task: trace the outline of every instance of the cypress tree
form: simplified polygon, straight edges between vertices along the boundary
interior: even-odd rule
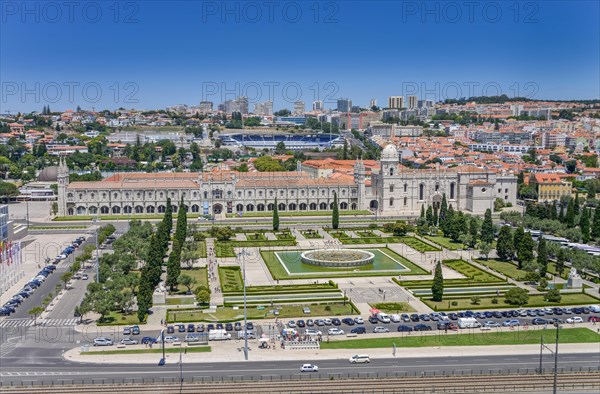
[[[560,207],[558,218],[558,220],[562,222],[565,220],[564,210],[564,206],[561,202]]]
[[[177,222],[175,234],[175,239],[178,240],[180,245],[184,245],[183,244],[187,235],[187,210],[184,204],[183,197],[182,197],[179,208],[177,218]]]
[[[170,198],[167,198],[165,214],[163,220],[163,221],[166,225],[165,230],[166,228],[166,232],[170,237],[170,235],[172,228],[172,222],[173,218],[172,215],[173,211],[172,207],[171,200]]]
[[[544,238],[540,237],[538,244],[537,253],[537,261],[539,268],[539,273],[541,278],[544,278],[546,276],[548,263],[548,255],[546,246],[546,242]]]
[[[600,215],[599,210],[597,207],[594,212],[592,225],[591,228],[591,238],[597,241],[600,237]]]
[[[533,240],[530,233],[524,233],[523,239],[519,242],[519,246],[517,250],[517,257],[519,265],[519,269],[522,269],[524,264],[533,261],[534,257],[535,242]]]
[[[477,244],[478,236],[478,226],[477,221],[475,217],[472,217],[469,224],[469,232],[471,236],[471,244],[468,246],[473,247]]]
[[[279,229],[279,223],[278,206],[277,197],[275,198],[274,207],[272,221],[273,227],[273,231],[278,231]]]
[[[443,296],[444,286],[442,270],[441,263],[442,262],[438,261],[435,268],[433,281],[431,291],[432,289],[432,300],[438,302],[443,301]]]
[[[423,219],[425,219],[425,209],[423,204],[421,207],[421,209],[420,218]]]
[[[590,240],[590,227],[589,214],[588,210],[584,207],[581,214],[579,224],[582,235],[583,244],[584,243],[588,243]]]
[[[178,278],[181,272],[181,244],[178,238],[174,238],[173,245],[171,253],[170,253],[167,265],[167,276],[166,283],[169,287],[171,291],[176,287],[178,282]]]
[[[438,226],[438,219],[439,221],[438,215],[438,211],[437,207],[434,207],[433,210],[433,214],[432,221],[434,226]]]
[[[339,211],[338,204],[337,193],[334,192],[334,203],[332,215],[332,228],[334,229],[338,229],[339,227]]]
[[[573,199],[570,198],[568,204],[566,213],[565,217],[565,221],[569,227],[573,227],[575,224],[575,210],[574,206]]]
[[[427,224],[430,226],[434,225],[433,224],[433,216],[432,207],[429,205],[426,212],[426,216]]]
[[[445,220],[446,220],[448,207],[446,196],[444,192],[440,208],[439,219],[439,225],[442,226]]]
[[[550,212],[551,216],[550,218],[554,220],[558,219],[557,218],[557,203],[555,199],[552,204],[552,207]]]
[[[488,208],[485,213],[483,222],[481,230],[481,235],[480,239],[485,242],[491,245],[495,238],[493,225],[492,218],[492,214],[491,209]]]
[[[580,206],[579,193],[576,193],[576,195],[573,206],[574,210],[574,214],[577,215],[580,213]]]
[[[515,231],[513,235],[513,249],[518,258],[518,252],[520,249],[520,245],[523,240],[525,235],[524,228],[520,225]],[[519,268],[523,267],[522,266],[521,261],[519,261]]]

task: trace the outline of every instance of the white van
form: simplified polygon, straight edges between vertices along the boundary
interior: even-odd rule
[[[383,312],[381,312],[376,315],[376,316],[379,321],[383,323],[390,323],[391,319],[390,319],[389,315]]]
[[[589,308],[592,312],[596,313],[600,313],[600,306],[596,305],[590,305]]]
[[[224,330],[212,330],[210,331],[209,332],[209,341],[230,340],[232,335],[226,332],[228,331]]]
[[[481,327],[481,324],[474,318],[459,318],[457,322],[458,326],[462,329],[469,328],[476,328]]]
[[[350,356],[349,362],[352,363],[370,363],[370,357],[367,355],[355,355],[351,357]]]
[[[400,316],[397,314],[392,314],[389,316],[392,322],[396,323],[400,322]]]

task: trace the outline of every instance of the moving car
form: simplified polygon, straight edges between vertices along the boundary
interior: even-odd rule
[[[600,322],[600,317],[596,316],[592,316],[588,317],[588,322]]]
[[[164,338],[164,342],[167,343],[179,343],[180,341],[178,337],[176,336],[165,336]],[[160,336],[158,340],[160,343]]]
[[[350,356],[349,362],[354,364],[355,363],[370,363],[370,357],[367,355],[355,355],[351,357]]]
[[[95,338],[93,343],[95,347],[96,346],[111,346],[113,345],[113,341],[111,339],[102,337],[97,337],[99,338]]]
[[[499,327],[501,326],[500,323],[493,321],[485,321],[483,324],[484,327],[494,328],[495,327]]]
[[[432,329],[432,327],[428,325],[424,324],[418,324],[414,326],[414,331],[431,331]]]
[[[412,332],[413,330],[413,328],[409,326],[403,325],[399,325],[397,329],[398,332]]]
[[[319,370],[318,366],[317,365],[309,364],[303,364],[300,369],[301,372],[318,372]]]
[[[507,327],[516,326],[520,326],[520,321],[517,319],[513,319],[511,320],[507,320],[502,323],[503,326]]]

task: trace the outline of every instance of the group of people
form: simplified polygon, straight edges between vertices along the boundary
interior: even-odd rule
[[[213,248],[211,247],[208,251],[207,256],[208,254],[208,262],[207,266],[208,274],[210,280],[215,281],[217,280],[216,271],[218,268],[218,263],[214,254]],[[217,283],[214,287],[214,292],[216,293],[220,293],[220,289],[218,284]]]

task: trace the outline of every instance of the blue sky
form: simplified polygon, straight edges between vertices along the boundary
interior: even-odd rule
[[[181,103],[196,104],[203,98],[217,103],[241,93],[249,96],[252,103],[273,98],[275,108],[292,108],[294,99],[302,99],[309,105],[316,99],[325,99],[327,108],[335,108],[334,98],[349,97],[355,105],[366,106],[372,97],[385,106],[389,95],[414,95],[433,100],[474,95],[493,95],[499,93],[542,99],[591,99],[600,97],[600,12],[598,1],[514,1],[480,2],[471,9],[468,2],[376,1],[134,1],[110,1],[81,2],[71,10],[61,2],[0,2],[0,80],[2,84],[0,112],[40,110],[47,102],[54,111],[73,108],[157,108]]]

